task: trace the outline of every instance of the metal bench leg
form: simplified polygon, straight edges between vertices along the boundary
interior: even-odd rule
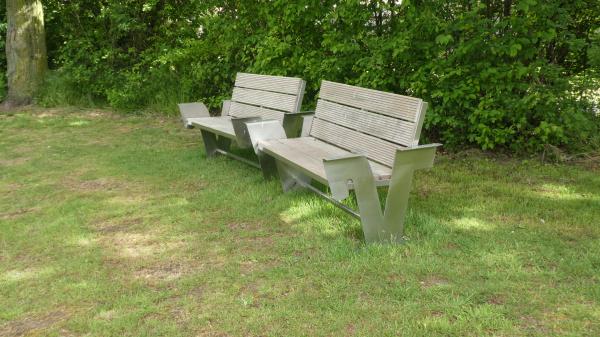
[[[372,242],[379,241],[381,226],[383,220],[383,216],[375,183],[370,166],[366,157],[362,156],[349,156],[347,157],[330,160],[324,160],[324,165],[333,199],[340,201],[348,197],[350,189],[348,185],[352,183],[355,192],[359,209],[359,214],[366,242]]]
[[[225,137],[219,136],[217,138],[217,148],[220,149],[218,150],[229,151],[231,143],[231,139]]]
[[[277,160],[276,164],[277,170],[280,178],[283,191],[286,192],[296,188],[305,186],[310,184],[311,179],[297,170],[295,170],[287,165],[284,164]]]
[[[219,136],[219,137],[215,134],[205,130],[201,130],[201,134],[205,148],[206,156],[209,157],[213,157],[221,151],[228,151],[231,143],[231,139],[225,137]]]
[[[245,122],[246,130],[251,143],[258,158],[265,179],[270,179],[276,176],[278,169],[274,158],[261,151],[260,140],[277,139],[285,139],[286,137],[285,131],[278,121],[274,120],[266,120],[264,121],[257,121]]]
[[[215,134],[207,131],[205,130],[201,130],[201,134],[205,148],[205,152],[207,157],[212,157],[216,155],[218,149],[217,138]]]
[[[266,180],[271,180],[277,176],[277,169],[276,160],[272,157],[268,155],[263,152],[259,151],[257,155],[260,167],[262,171],[263,175]]]
[[[325,169],[333,198],[337,200],[345,199],[349,194],[348,184],[352,183],[356,194],[363,231],[367,242],[402,242],[404,217],[407,209],[413,175],[415,170],[432,167],[436,149],[438,144],[430,146],[423,146],[410,149],[397,151],[387,196],[386,201],[385,212],[381,208],[374,179],[367,159],[363,156],[352,156],[324,161]]]

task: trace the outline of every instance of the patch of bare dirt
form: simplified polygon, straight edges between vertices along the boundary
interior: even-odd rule
[[[111,226],[100,227],[101,238],[97,241],[111,253],[105,262],[116,268],[122,269],[136,278],[144,280],[151,285],[155,285],[165,281],[172,281],[202,267],[191,261],[176,260],[170,255],[165,262],[164,254],[181,250],[185,244],[184,239],[167,239],[154,232],[131,232],[131,227],[141,220],[133,218]]]
[[[107,178],[102,178],[91,180],[86,180],[82,181],[72,177],[68,177],[63,181],[63,185],[72,190],[83,191],[101,191],[112,190],[124,187],[124,184],[120,182],[113,179]]]
[[[103,192],[112,192],[112,198],[105,200],[109,203],[130,205],[144,203],[147,199],[147,193],[144,193],[144,186],[135,183],[110,177],[104,177],[93,179],[81,178],[91,171],[82,168],[80,171],[76,171],[68,176],[62,178],[59,182],[59,186],[74,192],[86,193]]]
[[[16,113],[20,113],[27,112],[31,111],[34,107],[33,105],[17,105],[11,102],[7,101],[6,101],[1,104],[0,105],[0,114],[11,115]]]
[[[400,274],[394,273],[392,273],[387,276],[388,283],[393,284],[405,284],[407,281],[405,276]]]
[[[39,211],[40,209],[39,207],[36,207],[32,208],[27,208],[18,210],[13,212],[1,213],[0,214],[0,219],[6,220],[11,219],[13,219],[29,213]]]
[[[122,133],[128,133],[137,129],[137,127],[130,125],[122,125],[114,129],[117,130],[115,131]]]
[[[237,241],[241,249],[245,249],[254,251],[258,252],[260,251],[271,250],[275,242],[274,237],[276,234],[271,234],[268,236],[262,236],[242,237],[238,238]]]
[[[162,282],[175,280],[195,270],[204,268],[206,260],[202,263],[182,257],[178,259],[178,254],[186,244],[185,238],[166,238],[158,232],[151,230],[142,231],[138,226],[144,222],[146,218],[138,217],[131,217],[122,219],[100,219],[90,225],[99,235],[96,241],[108,251],[105,263],[130,275],[134,278],[143,280],[150,286],[160,285]]]
[[[199,301],[204,300],[206,296],[207,289],[203,286],[201,286],[194,288],[190,293],[191,297],[192,296]]]
[[[94,316],[95,319],[108,321],[112,320],[118,316],[118,312],[115,310],[105,310],[107,311],[102,311],[98,313],[98,314]]]
[[[102,240],[106,245],[112,247],[115,251],[117,255],[123,258],[135,258],[151,256],[160,252],[164,249],[167,244],[158,240],[156,236],[149,233],[138,233],[116,232],[109,235],[104,236]]]
[[[63,337],[76,337],[80,336],[73,332],[66,329],[61,329],[60,332],[60,336]]]
[[[246,223],[230,223],[226,225],[230,230],[235,231],[242,231],[254,229],[256,228],[256,226],[252,226]]]
[[[536,333],[540,333],[543,335],[550,335],[550,331],[543,323],[543,322],[532,316],[522,316],[520,319],[521,323],[521,327],[529,331],[535,331]]]
[[[3,189],[2,190],[1,189],[2,193],[6,193],[8,194],[20,191],[23,187],[23,185],[18,183],[12,183],[5,185]]]
[[[65,113],[58,109],[47,109],[42,112],[36,113],[33,114],[38,118],[48,118],[55,117]]]
[[[135,278],[143,279],[150,282],[154,282],[171,281],[179,278],[190,272],[194,268],[189,264],[185,264],[178,262],[172,261],[166,263],[148,267],[135,271],[134,274]]]
[[[182,183],[177,183],[173,184],[172,189],[175,190],[181,190],[185,192],[195,192],[203,190],[208,186],[208,182],[199,180],[197,181]]]
[[[5,159],[0,159],[0,167],[4,166],[7,167],[19,166],[24,164],[30,160],[30,158],[24,157],[19,157],[21,158]]]
[[[346,326],[345,330],[346,332],[345,336],[354,336],[356,333],[356,326],[354,324],[350,323]]]
[[[112,220],[103,220],[92,223],[92,227],[97,231],[105,234],[117,232],[125,232],[130,231],[133,226],[143,223],[143,218],[139,217],[135,217],[133,218],[128,218],[116,221]]]
[[[201,330],[196,332],[196,336],[199,337],[229,337],[232,336],[224,332],[220,332],[212,330],[209,328],[205,328]]]
[[[25,111],[30,112],[34,116],[38,118],[48,118],[64,116],[69,116],[83,118],[101,119],[120,116],[109,110],[93,109],[71,108],[46,108],[33,106],[29,106]]]
[[[430,312],[429,316],[436,318],[440,318],[444,316],[444,313],[442,311],[436,310],[434,310]]]
[[[489,297],[486,302],[489,304],[496,305],[502,305],[505,303],[505,299],[503,296],[499,295],[493,295]]]
[[[92,109],[90,110],[86,110],[80,113],[82,117],[83,116],[93,118],[105,118],[111,116],[116,116],[113,112],[106,110]]]
[[[449,281],[445,279],[438,276],[432,275],[420,282],[420,284],[423,289],[428,289],[434,287],[450,285]]]
[[[36,331],[46,329],[54,325],[59,322],[66,320],[69,316],[68,314],[63,311],[55,311],[42,316],[32,317],[25,317],[25,318],[10,322],[0,328],[0,337],[17,336],[24,336]]]

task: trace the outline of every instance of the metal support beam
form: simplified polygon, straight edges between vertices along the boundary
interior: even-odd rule
[[[377,189],[370,166],[366,157],[357,155],[323,161],[333,199],[342,200],[349,196],[349,184],[351,183],[355,191],[364,235],[367,242],[402,242],[404,222],[414,171],[420,169],[432,167],[436,149],[440,143],[397,150],[384,211],[380,205]]]
[[[254,162],[248,159],[220,149],[217,149],[216,152],[231,158],[242,162],[253,167],[261,169],[260,163]]]
[[[361,219],[360,214],[351,208],[345,205],[344,204],[328,195],[317,188],[309,184],[303,184],[301,183],[302,186],[310,190],[319,196],[335,205],[350,215],[360,220]]]

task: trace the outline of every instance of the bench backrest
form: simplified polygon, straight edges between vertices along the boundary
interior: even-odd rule
[[[282,122],[286,112],[296,112],[300,110],[305,88],[305,81],[299,78],[251,74],[245,73],[238,73],[236,79],[231,101],[227,114],[236,117],[261,117],[264,119],[275,119]]]
[[[421,99],[326,81],[323,81],[321,87],[314,118],[310,132],[310,136],[334,145],[352,152],[363,154],[369,159],[391,167],[393,166],[396,150],[400,147],[410,147],[418,145],[424,116],[427,108],[427,103]]]

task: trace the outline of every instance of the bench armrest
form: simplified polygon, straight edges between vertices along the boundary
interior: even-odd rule
[[[421,145],[405,148],[399,148],[396,153],[394,163],[393,169],[397,169],[402,166],[406,165],[410,165],[414,170],[423,169],[432,167],[436,151],[438,147],[442,146],[442,144],[436,143]]]
[[[283,127],[278,120],[263,120],[259,121],[254,121],[245,123],[248,134],[253,148],[256,154],[259,154],[260,150],[260,142],[264,140],[275,139],[283,139],[287,138],[286,133]]]
[[[298,112],[288,113],[284,114],[283,125],[287,135],[289,138],[302,137],[308,136],[312,123],[312,119],[314,115],[315,111],[302,111]]]
[[[190,119],[195,118],[208,117],[210,116],[208,108],[204,104],[200,102],[195,102],[191,103],[179,103],[178,106],[180,112],[181,120],[184,124],[184,127],[189,128],[194,128],[190,121]]]
[[[227,116],[229,113],[231,102],[231,100],[223,100],[222,105],[221,112],[221,116]]]
[[[242,148],[248,148],[252,147],[251,139],[250,139],[247,127],[247,123],[251,122],[255,122],[262,121],[262,117],[232,117],[231,121],[234,131],[236,138],[237,144]]]
[[[351,153],[324,159],[323,158],[323,163],[332,197],[337,201],[341,201],[349,196],[349,184],[354,185],[360,182],[346,179],[349,176],[358,176],[363,178],[362,180],[368,184],[372,179],[372,172],[366,156],[359,154]]]

